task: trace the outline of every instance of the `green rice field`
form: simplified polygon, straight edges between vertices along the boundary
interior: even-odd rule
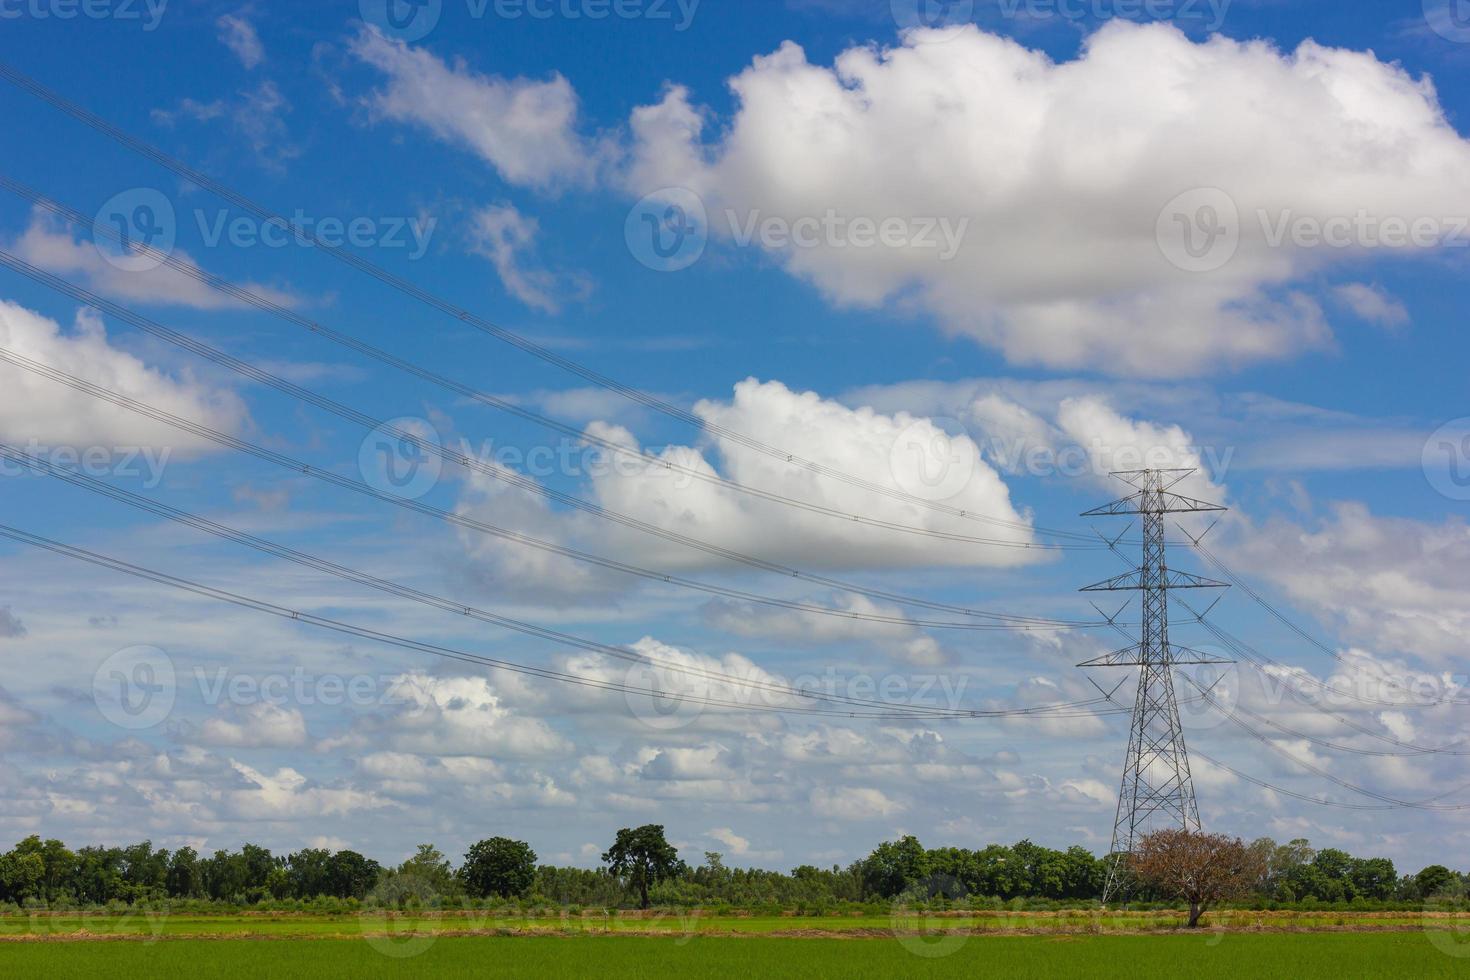
[[[132,914],[120,916],[51,913],[0,917],[0,977],[277,977],[349,975],[367,977],[877,977],[1137,977],[1141,970],[1192,978],[1470,977],[1470,916],[1393,913],[1224,912],[1211,916],[1209,928],[1185,933],[1177,913],[1075,911],[838,917],[586,914],[514,919],[458,914],[428,916],[265,914],[211,915]]]
[[[948,937],[952,944],[927,948],[925,956],[894,939],[774,938],[769,936],[668,938],[619,936],[437,938],[411,955],[393,955],[365,941],[266,941],[242,939],[139,941],[19,941],[0,944],[0,977],[207,978],[325,976],[384,977],[791,977],[795,978],[964,977],[1051,978],[1066,976],[1134,979],[1143,974],[1208,978],[1274,977],[1309,978],[1470,977],[1470,960],[1444,951],[1422,932],[1417,932],[1010,936]]]

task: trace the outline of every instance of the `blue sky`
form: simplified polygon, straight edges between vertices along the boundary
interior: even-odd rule
[[[1374,802],[1295,765],[1286,755],[1398,800],[1424,800],[1457,785],[1455,756],[1344,754],[1297,735],[1368,751],[1463,738],[1455,706],[1394,710],[1408,677],[1455,696],[1469,611],[1463,311],[1470,200],[1470,33],[1444,4],[1160,4],[1149,23],[1114,2],[935,4],[929,28],[890,2],[628,3],[606,18],[597,4],[431,3],[397,33],[371,4],[112,3],[69,18],[64,4],[0,1],[0,60],[209,176],[328,237],[357,228],[348,249],[448,302],[704,419],[701,430],[590,384],[298,243],[267,243],[258,220],[9,85],[2,89],[6,177],[295,312],[595,439],[786,497],[928,532],[887,531],[759,500],[658,466],[617,470],[578,441],[351,352],[2,194],[0,248],[28,264],[337,402],[481,461],[422,477],[411,500],[585,553],[840,614],[780,610],[602,571],[334,487],[0,365],[3,441],[139,495],[439,597],[701,669],[780,679],[833,675],[858,696],[945,697],[968,709],[1085,700],[1096,693],[1075,663],[1124,644],[1106,630],[960,631],[918,626],[943,614],[751,571],[505,485],[495,467],[677,533],[876,591],[1048,619],[1097,619],[1076,588],[1125,569],[1100,547],[1054,551],[938,540],[945,532],[1045,545],[1092,531],[1078,513],[1128,491],[1105,474],[1143,461],[1204,467],[1184,490],[1233,508],[1212,536],[1215,553],[1323,645],[1308,644],[1235,589],[1211,619],[1317,684],[1333,677],[1366,698],[1305,707],[1241,665],[1216,690],[1296,731],[1267,730],[1275,754],[1218,714],[1189,710],[1190,746],[1266,783],[1337,802]],[[662,821],[690,860],[718,849],[735,865],[845,862],[901,832],[935,845],[1019,840],[1106,849],[1127,730],[1123,717],[848,722],[751,712],[648,715],[647,703],[469,666],[269,618],[7,543],[3,570],[0,843],[37,831],[71,840],[294,848],[319,839],[394,861],[428,839],[453,852],[494,833],[529,839],[544,859],[592,865],[618,826]],[[389,494],[379,436],[79,304],[12,269],[0,270],[0,333],[10,351]],[[221,541],[60,481],[7,467],[4,524],[308,613],[524,664],[623,681],[628,664],[457,618]],[[1467,837],[1455,811],[1324,809],[1195,762],[1200,809],[1209,827],[1387,855],[1413,870]],[[166,712],[121,715],[107,685],[143,665],[172,676]],[[875,494],[742,449],[719,433],[728,429],[889,489]],[[651,247],[676,218],[690,234],[672,260]],[[1176,639],[1206,649],[1214,640],[1176,609]],[[1177,565],[1212,574],[1179,533]],[[1001,517],[1005,527],[956,518],[929,505]]]

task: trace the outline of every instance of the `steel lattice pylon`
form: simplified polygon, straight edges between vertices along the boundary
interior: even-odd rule
[[[1142,565],[1133,571],[1087,587],[1083,591],[1141,591],[1143,601],[1139,643],[1078,666],[1139,666],[1139,679],[1114,826],[1104,901],[1114,897],[1121,887],[1120,864],[1142,835],[1166,826],[1200,830],[1200,822],[1173,683],[1174,664],[1223,663],[1227,660],[1170,643],[1168,631],[1168,592],[1175,588],[1223,588],[1226,584],[1168,568],[1164,520],[1167,514],[1226,510],[1221,506],[1169,492],[1194,470],[1142,470],[1111,474],[1135,487],[1138,493],[1083,514],[1087,516],[1137,515],[1142,521]]]

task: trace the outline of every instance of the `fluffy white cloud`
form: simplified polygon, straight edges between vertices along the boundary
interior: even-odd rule
[[[252,70],[264,61],[265,55],[263,46],[253,24],[241,15],[227,14],[219,17],[216,23],[219,39],[237,58],[247,70]]]
[[[27,229],[12,245],[14,252],[27,262],[46,271],[82,282],[89,289],[114,299],[206,310],[244,308],[244,304],[163,263],[151,269],[128,269],[105,259],[94,244],[74,238],[61,224],[37,211]],[[280,305],[290,307],[300,304],[299,298],[285,291],[248,282],[240,285]],[[198,269],[197,263],[183,249],[173,249],[171,255],[187,266]]]
[[[140,359],[112,345],[98,316],[79,310],[73,331],[63,332],[57,323],[14,303],[0,300],[0,345],[26,357],[167,411],[224,431],[237,431],[248,418],[243,401],[232,392],[208,387],[184,373],[176,379],[144,364]],[[142,417],[15,366],[1,365],[6,381],[0,388],[0,435],[13,442],[84,447],[161,447],[190,451],[214,446],[197,437]]]
[[[589,287],[585,280],[560,276],[545,269],[528,266],[526,253],[533,249],[540,226],[535,219],[524,215],[511,204],[485,206],[471,215],[471,249],[491,262],[507,292],[532,308],[548,313],[559,312],[565,299],[584,297]]]
[[[872,820],[892,816],[904,811],[906,807],[899,801],[892,799],[878,788],[836,786],[838,787],[820,787],[812,790],[809,800],[812,811],[816,816],[839,821],[853,821]]]
[[[562,755],[572,750],[571,743],[538,718],[529,717],[508,707],[503,693],[486,678],[473,676],[440,677],[418,672],[396,676],[387,689],[388,711],[363,718],[348,736],[323,742],[323,748],[387,746],[400,755],[446,755],[497,758],[536,758]]]
[[[1437,525],[1406,518],[1377,516],[1359,502],[1336,503],[1305,527],[1284,519],[1274,519],[1232,546],[1226,558],[1237,570],[1269,580],[1284,589],[1291,599],[1323,615],[1356,644],[1402,652],[1431,663],[1446,666],[1463,661],[1470,632],[1470,593],[1463,572],[1470,560],[1470,525],[1457,516]]]
[[[367,98],[366,104],[379,117],[419,126],[439,138],[465,146],[491,164],[505,180],[515,184],[543,189],[590,183],[595,178],[601,151],[586,145],[577,134],[578,98],[570,83],[558,73],[545,81],[480,75],[461,62],[449,65],[423,48],[411,47],[365,26],[350,43],[351,54],[387,77],[387,85]]]
[[[792,222],[835,214],[841,219],[970,220],[961,250],[947,262],[938,247],[839,244],[824,232],[810,248],[766,244],[792,274],[811,281],[835,303],[871,306],[896,301],[930,311],[947,330],[998,348],[1015,362],[1139,375],[1174,375],[1280,357],[1332,343],[1320,303],[1294,286],[1330,263],[1363,256],[1369,247],[1317,247],[1295,233],[1276,243],[1275,230],[1367,214],[1370,222],[1463,215],[1470,204],[1470,145],[1447,123],[1431,84],[1369,54],[1328,48],[1309,41],[1287,54],[1262,41],[1240,42],[1217,36],[1198,44],[1170,26],[1115,22],[1090,37],[1076,60],[1058,63],[1009,39],[966,27],[939,44],[911,31],[899,48],[854,47],[820,66],[789,42],[731,79],[738,108],[711,143],[704,140],[708,115],[693,108],[686,90],[671,87],[659,104],[636,111],[627,180],[636,194],[680,185],[704,197],[715,234],[729,234],[728,209],[743,227],[753,215]],[[1216,212],[1240,238],[1232,258],[1210,271],[1188,271],[1166,258],[1159,226],[1176,196],[1200,188],[1219,188],[1228,200]],[[1190,206],[1181,218],[1208,218]],[[1422,252],[1414,245],[1377,251]]]
[[[1389,330],[1398,330],[1407,326],[1411,320],[1409,314],[1402,302],[1377,285],[1356,282],[1336,286],[1332,294],[1338,301],[1364,320]]]
[[[751,379],[736,386],[732,402],[700,401],[694,410],[709,426],[709,450],[670,445],[654,456],[706,474],[719,473],[743,485],[875,520],[1020,544],[1032,542],[1028,516],[1013,507],[1008,488],[967,437],[951,440],[931,421],[901,413],[887,415]],[[617,465],[591,467],[583,493],[608,509],[729,549],[805,568],[1017,566],[1036,560],[1036,552],[1017,547],[955,542],[869,526],[760,499],[658,465],[620,458]],[[473,473],[460,507],[467,513],[647,565],[668,569],[730,568],[724,560],[583,513],[567,515],[489,477]],[[465,543],[477,566],[504,588],[550,588],[562,593],[626,587],[627,583],[559,558],[468,532]],[[964,519],[832,479],[748,449],[720,432],[742,433],[832,468],[904,493],[923,495],[952,507],[1011,523],[1006,527]],[[596,426],[600,439],[637,445],[626,429]],[[938,458],[932,456],[934,446],[948,447]]]
[[[299,748],[306,744],[308,736],[304,717],[298,708],[290,708],[265,702],[240,706],[231,712],[206,719],[199,729],[199,741],[205,744],[235,747],[264,748]]]

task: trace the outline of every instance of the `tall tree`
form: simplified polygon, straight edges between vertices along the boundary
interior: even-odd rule
[[[615,877],[627,878],[639,891],[641,908],[646,909],[650,906],[649,890],[652,883],[676,876],[681,864],[676,849],[666,841],[663,825],[645,825],[635,829],[622,829],[618,831],[614,845],[601,857]]]
[[[1203,914],[1215,903],[1245,895],[1263,874],[1262,855],[1258,849],[1248,848],[1240,839],[1218,834],[1207,834],[1178,829],[1155,831],[1141,840],[1129,863],[1134,874],[1145,884],[1168,896],[1188,901],[1190,907],[1188,925],[1194,929]]]
[[[535,877],[537,856],[527,843],[501,837],[481,841],[471,846],[459,871],[460,878],[470,896],[482,898],[491,896],[510,897],[522,895],[530,889]]]

